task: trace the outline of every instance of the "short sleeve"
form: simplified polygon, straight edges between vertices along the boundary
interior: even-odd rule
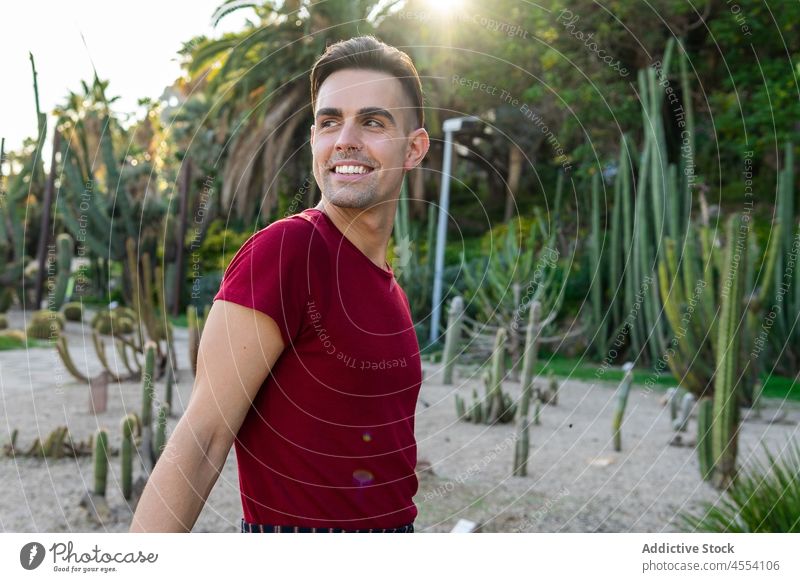
[[[288,218],[274,223],[250,237],[236,253],[224,274],[219,290],[214,298],[235,303],[262,312],[274,320],[278,326],[285,346],[291,345],[301,329],[305,307],[310,291],[309,279],[310,273],[308,262],[313,226],[306,221]]]

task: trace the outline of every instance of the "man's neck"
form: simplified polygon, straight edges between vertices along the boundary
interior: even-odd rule
[[[325,201],[324,196],[315,208],[325,213],[348,240],[354,244],[365,256],[382,269],[386,268],[386,249],[391,236],[397,203],[396,199],[386,203],[382,203],[368,210],[346,208],[340,207]]]

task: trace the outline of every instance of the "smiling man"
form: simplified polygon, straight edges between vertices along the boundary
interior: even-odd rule
[[[254,235],[238,251],[226,271],[203,331],[193,395],[141,497],[130,531],[187,531],[192,529],[231,449],[235,445],[243,510],[241,532],[316,532],[347,531],[412,532],[417,511],[412,499],[417,489],[414,414],[422,377],[419,350],[407,299],[385,259],[404,173],[420,164],[430,144],[424,128],[420,79],[408,55],[371,37],[359,37],[330,46],[311,71],[311,91],[314,120],[310,135],[314,175],[323,196],[317,207],[274,223]]]

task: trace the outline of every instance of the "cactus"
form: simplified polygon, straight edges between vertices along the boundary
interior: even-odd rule
[[[451,300],[448,312],[448,321],[443,356],[444,367],[443,370],[443,385],[452,385],[453,381],[453,371],[460,347],[459,345],[461,336],[464,311],[464,302],[462,296],[456,296]]]
[[[64,326],[63,316],[61,314],[47,310],[42,310],[34,312],[26,330],[27,335],[37,339],[48,340],[57,338]]]
[[[548,396],[547,403],[556,406],[558,405],[559,383],[551,369],[548,372]]]
[[[107,431],[101,429],[97,431],[94,443],[93,461],[94,475],[94,494],[100,496],[104,497],[106,493],[107,478],[109,462],[108,435]]]
[[[505,328],[507,335],[507,349],[511,356],[511,377],[516,378],[521,363],[522,338],[518,330],[525,323],[523,318],[534,302],[538,300],[546,311],[554,315],[559,309],[564,297],[563,289],[554,284],[558,271],[559,253],[555,245],[557,229],[551,227],[537,209],[536,217],[524,244],[520,244],[521,236],[515,220],[509,223],[500,248],[491,250],[487,259],[480,259],[468,265],[462,255],[462,269],[467,289],[465,299],[478,309],[478,318],[496,328]]]
[[[66,336],[60,335],[56,342],[56,346],[57,352],[69,373],[80,382],[88,383],[89,379],[88,376],[79,371],[70,355]]]
[[[154,446],[154,452],[155,462],[159,459],[163,450],[166,445],[166,426],[169,413],[168,407],[166,405],[162,405],[159,409],[157,417],[156,428],[156,432]]]
[[[522,367],[521,386],[522,392],[519,409],[519,416],[516,429],[516,442],[514,451],[513,472],[514,476],[526,476],[530,437],[529,405],[532,395],[533,376],[537,357],[537,348],[538,322],[541,306],[539,302],[534,302],[529,311],[529,317],[526,329],[526,336]]]
[[[127,500],[131,499],[133,480],[133,461],[134,439],[139,436],[141,429],[139,420],[135,413],[131,413],[124,417],[121,423],[122,440],[121,457],[121,482],[123,497]]]
[[[464,400],[459,394],[455,394],[455,403],[457,419],[462,421],[462,419],[467,420],[467,414]]]
[[[73,239],[69,234],[63,233],[57,236],[56,241],[56,245],[57,249],[56,258],[57,269],[55,287],[53,293],[53,303],[55,311],[60,309],[64,303],[71,274],[71,265],[73,257]]]
[[[63,305],[62,312],[64,316],[67,321],[78,322],[82,321],[83,315],[83,308],[81,302],[70,302]]]
[[[743,317],[742,304],[744,293],[747,241],[750,225],[744,224],[740,216],[734,215],[729,219],[727,231],[728,243],[725,256],[726,272],[723,282],[722,300],[717,347],[717,365],[715,375],[712,432],[712,445],[714,461],[714,484],[719,488],[726,488],[734,478],[736,466],[739,413],[739,401],[737,393],[737,387],[740,381],[740,345],[742,333],[739,328]]]
[[[711,429],[713,417],[713,402],[711,398],[705,397],[700,399],[698,406],[698,415],[697,448],[698,460],[701,476],[705,480],[709,480],[713,474],[714,461],[712,447]]]
[[[141,455],[145,470],[149,475],[155,463],[152,426],[153,422],[153,401],[155,396],[154,387],[154,382],[156,351],[157,347],[154,341],[148,341],[145,347],[145,363],[142,375],[142,409],[140,417],[142,425],[142,448]]]
[[[0,313],[0,330],[4,330],[8,328],[8,321],[7,317],[4,313]]]
[[[612,425],[613,442],[614,450],[618,452],[622,451],[621,440],[621,428],[623,421],[626,406],[633,378],[633,364],[629,362],[623,366],[625,374],[618,388],[617,395],[617,406],[613,420]]]

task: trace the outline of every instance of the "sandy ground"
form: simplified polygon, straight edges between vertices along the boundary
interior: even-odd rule
[[[417,531],[449,532],[460,518],[481,522],[483,531],[568,532],[648,532],[677,531],[676,514],[698,509],[700,502],[717,500],[718,494],[700,479],[694,448],[668,446],[673,434],[667,408],[660,403],[664,393],[636,389],[631,393],[623,429],[623,451],[615,454],[611,445],[611,420],[615,405],[613,384],[563,381],[557,406],[543,407],[540,425],[532,427],[528,477],[511,477],[513,425],[485,426],[456,421],[453,395],[456,391],[470,399],[473,387],[484,388],[468,369],[458,370],[455,386],[442,386],[440,366],[426,363],[416,422],[419,456],[432,470],[420,472]],[[140,409],[141,389],[137,382],[110,385],[108,412],[96,416],[88,413],[88,388],[69,376],[53,347],[0,352],[0,445],[9,442],[12,429],[19,429],[18,446],[28,447],[36,437],[43,438],[57,426],[67,425],[74,440],[85,440],[99,427],[108,428],[112,447],[120,447],[119,422],[126,413]],[[89,521],[77,504],[92,482],[91,458],[40,459],[0,457],[0,532],[127,531],[131,515],[118,486],[118,457],[112,460],[107,497],[116,517],[101,527]],[[232,451],[193,531],[237,532],[241,511],[235,456]],[[787,422],[775,424],[751,420],[743,424],[740,439],[740,464],[763,454],[762,443],[777,451],[798,434],[800,411],[796,405],[769,401],[764,416],[771,417],[780,405],[788,407]],[[181,371],[168,430],[172,430],[191,393],[192,378],[188,363],[187,330],[174,330]],[[101,370],[89,337],[78,322],[66,324],[72,354],[79,366],[93,374]],[[10,327],[22,328],[22,312],[9,312]],[[519,392],[519,385],[508,381],[504,387],[515,397]],[[692,418],[687,436],[691,439],[696,427]]]

